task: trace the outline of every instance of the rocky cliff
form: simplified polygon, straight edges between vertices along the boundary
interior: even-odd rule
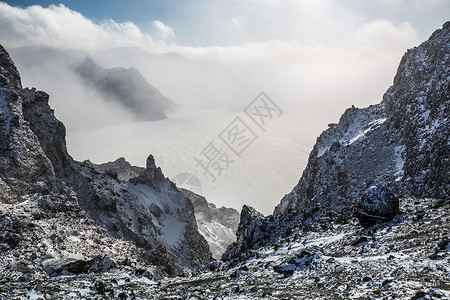
[[[449,125],[450,91],[450,22],[446,22],[441,29],[435,31],[427,41],[408,51],[402,58],[392,85],[384,95],[381,103],[364,108],[348,108],[336,124],[332,124],[319,137],[310,155],[307,165],[299,182],[290,193],[284,197],[274,211],[277,215],[286,213],[290,210],[300,210],[320,205],[350,216],[353,208],[362,192],[372,185],[386,185],[397,193],[415,196],[441,198],[449,195],[450,160]]]
[[[37,274],[45,270],[40,265],[45,259],[56,258],[64,261],[83,258],[86,263],[95,255],[109,255],[118,260],[127,255],[145,264],[157,266],[168,275],[182,273],[184,268],[199,268],[210,260],[211,256],[207,242],[198,231],[192,204],[187,196],[163,175],[161,169],[156,167],[154,159],[150,154],[145,168],[121,166],[128,171],[124,177],[106,165],[98,166],[87,161],[81,162],[74,161],[67,152],[65,140],[65,127],[54,115],[48,103],[49,97],[45,92],[22,88],[19,74],[7,52],[0,46],[0,223],[5,232],[0,238],[3,258],[19,253],[15,263],[21,262],[28,267],[19,269],[5,261],[0,262],[12,276],[19,276],[22,270],[36,269]],[[31,260],[24,258],[32,252],[24,249],[37,247],[37,256]],[[101,245],[93,248],[84,242],[92,238],[99,240]],[[76,234],[69,233],[70,228],[76,229]],[[79,246],[71,240],[80,240]],[[117,238],[114,243],[110,237]],[[47,236],[53,237],[47,242]],[[18,223],[16,227],[9,226]]]
[[[49,192],[55,184],[55,170],[50,159],[46,156],[38,138],[32,130],[33,126],[27,118],[30,115],[25,113],[33,103],[40,102],[44,102],[47,97],[45,93],[32,90],[22,89],[20,77],[18,72],[8,54],[3,47],[0,47],[0,141],[0,201],[6,203],[15,203],[21,201],[24,194]],[[48,116],[44,115],[43,120]]]
[[[419,197],[444,198],[449,196],[450,148],[449,136],[450,80],[450,21],[443,28],[433,33],[429,40],[406,53],[401,61],[393,84],[384,95],[382,103],[360,109],[354,107],[347,109],[340,119],[338,124],[332,124],[319,137],[310,155],[308,163],[297,186],[281,200],[280,204],[275,208],[273,216],[265,217],[250,207],[243,206],[236,242],[229,246],[223,257],[226,260],[231,260],[251,250],[275,243],[295,233],[326,229],[331,221],[342,223],[348,222],[357,212],[359,198],[372,186],[381,186],[393,190],[395,194]]]

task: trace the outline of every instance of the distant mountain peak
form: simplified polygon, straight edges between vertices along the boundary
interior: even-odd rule
[[[86,56],[83,62],[77,66],[75,70],[86,83],[101,94],[105,100],[113,102],[122,106],[127,111],[135,114],[138,119],[145,121],[150,121],[163,119],[167,118],[166,112],[176,109],[176,104],[169,99],[149,83],[141,73],[137,69],[132,67],[127,69],[123,67],[117,67],[108,69],[104,68],[95,62],[90,56]]]

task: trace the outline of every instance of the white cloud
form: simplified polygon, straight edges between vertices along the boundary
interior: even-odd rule
[[[360,44],[370,47],[389,49],[404,49],[407,47],[411,47],[411,44],[419,42],[418,32],[413,28],[411,24],[407,22],[400,23],[399,25],[394,25],[391,21],[380,19],[378,19],[364,24],[356,33],[356,37]]]
[[[148,49],[157,45],[150,35],[142,33],[140,29],[134,24],[130,22],[119,23],[112,20],[106,20],[98,24],[88,19],[79,13],[68,8],[61,4],[57,6],[52,5],[47,8],[39,6],[32,6],[25,8],[12,7],[5,3],[0,2],[0,38],[4,46],[9,47],[16,47],[32,45],[41,45],[59,47],[66,47],[84,49],[105,48],[123,46],[137,46]]]
[[[168,26],[165,25],[162,21],[156,20],[152,22],[152,26],[155,36],[160,38],[160,39],[164,41],[171,42],[175,40],[175,34],[173,30],[173,29]]]

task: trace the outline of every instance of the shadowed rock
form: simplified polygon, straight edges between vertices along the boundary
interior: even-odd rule
[[[357,216],[361,225],[365,228],[371,227],[376,224],[390,221],[398,214],[399,210],[399,198],[393,193],[387,189],[383,187],[375,186],[371,186],[361,198],[358,204],[357,209]]]

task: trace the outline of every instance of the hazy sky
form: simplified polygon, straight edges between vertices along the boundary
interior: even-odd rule
[[[383,93],[391,83],[401,57],[406,49],[416,46],[444,23],[450,15],[450,0],[283,0],[169,0],[161,1],[153,0],[41,1],[23,0],[0,2],[0,41],[7,49],[32,45],[79,49],[90,52],[100,49],[119,47],[136,47],[155,53],[175,52],[195,61],[219,63],[216,68],[221,75],[211,74],[211,70],[193,73],[188,77],[179,78],[179,73],[160,70],[160,76],[155,76],[143,62],[119,60],[110,62],[109,67],[118,64],[139,69],[148,79],[176,102],[185,101],[179,97],[204,99],[211,102],[213,98],[234,99],[237,94],[249,100],[262,90],[289,104],[301,102],[301,110],[308,104],[315,103],[335,111],[335,115],[322,111],[324,118],[333,121],[350,105],[363,106],[379,102]],[[191,90],[198,91],[198,95],[189,94]],[[210,93],[201,93],[210,88]]]
[[[48,9],[31,8],[24,10],[14,10],[4,5],[0,9],[2,20],[2,35],[7,28],[19,31],[32,28],[19,23],[26,22],[33,25],[33,29],[42,33],[48,25],[57,24],[66,28],[53,28],[53,30],[84,30],[68,26],[77,20],[81,22],[81,15],[107,30],[122,30],[122,34],[130,36],[132,29],[137,36],[149,34],[157,39],[162,37],[156,35],[162,32],[164,38],[173,38],[172,33],[177,37],[172,42],[186,46],[237,46],[247,42],[260,43],[272,40],[295,41],[304,45],[341,46],[353,38],[366,27],[378,21],[377,25],[372,25],[371,30],[379,34],[388,33],[392,35],[413,32],[422,40],[445,21],[450,15],[450,2],[446,0],[340,0],[336,1],[326,0],[169,0],[162,1],[158,0],[101,0],[91,1],[85,0],[49,1],[19,0],[21,1],[6,1],[9,5],[20,8],[26,8],[32,5],[39,5]],[[57,15],[70,17],[57,20]],[[129,22],[134,24],[138,27],[131,29]],[[379,23],[384,19],[388,24]],[[111,21],[117,22],[113,27]],[[77,16],[75,11],[82,14]],[[22,43],[30,42],[25,39]],[[55,38],[62,38],[56,34]]]

